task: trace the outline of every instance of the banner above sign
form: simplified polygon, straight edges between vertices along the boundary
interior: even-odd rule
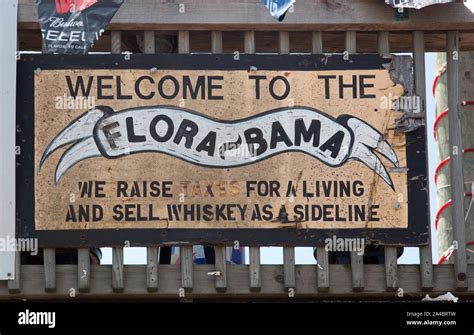
[[[87,52],[94,44],[98,40],[113,17],[122,4],[124,0],[36,0],[37,9],[44,43],[48,53],[71,54],[87,54]]]
[[[118,55],[75,57],[57,63],[57,56],[23,56],[19,66],[24,106],[19,106],[20,140],[26,147],[18,162],[22,198],[18,208],[25,236],[38,236],[40,245],[53,245],[59,241],[68,245],[120,245],[124,239],[135,245],[172,243],[231,244],[236,240],[243,244],[278,245],[318,245],[329,236],[361,237],[384,244],[420,245],[427,242],[424,134],[421,128],[409,133],[396,132],[396,123],[404,114],[392,108],[392,101],[411,89],[410,71],[401,75],[396,71],[410,70],[411,57],[386,59],[376,55],[352,55],[349,61],[340,56],[270,56],[246,55],[236,62],[231,55],[132,55],[129,61]],[[149,72],[157,63],[160,70]],[[108,69],[98,64],[111,64]]]
[[[271,16],[280,21],[283,21],[286,14],[294,4],[297,1],[293,0],[261,0],[261,1],[267,8],[270,12]]]

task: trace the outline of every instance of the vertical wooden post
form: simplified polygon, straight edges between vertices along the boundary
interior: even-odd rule
[[[124,288],[123,268],[124,252],[123,247],[112,247],[112,288],[114,292],[122,292]],[[121,31],[111,31],[111,54],[121,54]]]
[[[211,34],[211,43],[212,53],[222,53],[223,51],[223,36],[221,31],[212,31]]]
[[[244,37],[244,49],[245,53],[249,54],[253,54],[256,52],[255,47],[255,32],[253,31],[246,31]]]
[[[216,276],[215,286],[217,291],[224,292],[227,288],[227,275],[226,266],[227,258],[226,247],[219,246],[214,248],[215,254],[215,267],[217,272],[220,272],[220,276]],[[211,41],[212,53],[223,53],[223,46],[222,31],[212,31],[211,36]]]
[[[189,246],[184,246],[180,247],[181,274],[182,288],[189,292],[193,290],[193,245]],[[189,31],[178,31],[178,52],[184,54],[190,53],[190,48]]]
[[[193,246],[184,246],[180,248],[181,273],[181,286],[185,291],[190,292],[193,290]]]
[[[284,279],[284,285],[285,289],[294,288],[296,287],[295,270],[295,247],[283,247],[283,257]],[[285,31],[281,31],[279,34],[279,54],[290,54],[290,36],[289,32]]]
[[[415,85],[415,94],[421,98],[423,110],[426,110],[426,99],[425,66],[425,52],[424,31],[413,31],[413,53],[414,63]],[[431,291],[433,287],[433,265],[431,245],[431,238],[428,246],[419,247],[421,280],[421,287],[423,291]],[[426,126],[426,133],[425,137],[427,140],[427,136],[431,136],[430,130]],[[428,146],[426,140],[426,151],[428,154]],[[427,214],[429,219],[430,215],[429,210]],[[426,184],[429,191],[429,183]],[[428,228],[428,233],[430,236],[430,231]],[[429,202],[429,195],[428,197],[428,204]]]
[[[147,289],[148,292],[154,292],[158,290],[158,262],[159,248],[155,246],[147,247],[147,263],[146,267]],[[149,54],[155,54],[155,31],[144,31],[144,53]]]
[[[21,252],[17,251],[19,252],[15,252],[15,270],[14,279],[10,280],[8,280],[8,292],[12,294],[21,292],[21,287],[20,283],[21,279],[21,271],[20,273],[21,267]]]
[[[329,266],[328,253],[324,247],[317,247],[316,249],[317,267],[316,265],[317,273],[317,286],[319,292],[328,292],[330,287],[329,276]],[[322,32],[318,31],[314,31],[312,34],[312,54],[323,54],[323,47]]]
[[[53,248],[47,248],[43,250],[44,265],[45,287],[46,292],[56,292],[56,250]]]
[[[124,251],[122,247],[114,247],[112,250],[112,288],[114,292],[123,292],[124,288],[123,263],[124,265]]]
[[[451,152],[450,157],[451,188],[453,237],[457,244],[457,248],[454,253],[454,262],[456,285],[458,290],[467,290],[467,269],[465,228],[464,209],[464,180],[462,163],[463,151],[461,132],[459,90],[459,31],[449,31],[447,34],[447,69],[448,91],[448,99],[449,143]]]
[[[253,291],[260,291],[261,287],[261,281],[260,251],[260,247],[249,246],[249,268],[250,290]],[[244,38],[244,49],[245,53],[249,54],[253,54],[256,52],[255,45],[255,31],[246,31]]]
[[[260,253],[260,247],[249,247],[249,264],[250,286],[250,290],[253,291],[260,291],[261,289],[261,284],[262,280],[261,276]]]
[[[315,54],[322,54],[323,52],[323,47],[322,32],[318,31],[314,31],[313,33],[312,31],[312,53]]]
[[[189,31],[179,31],[178,34],[178,52],[181,53],[185,54],[190,53],[190,48]]]
[[[217,291],[222,292],[226,291],[227,287],[227,269],[226,265],[227,261],[227,250],[225,246],[219,246],[214,248],[215,256],[215,270],[221,274],[215,277],[215,286]],[[212,31],[211,36],[211,43],[212,53],[218,54],[223,53],[223,36],[221,31]]]
[[[158,263],[159,247],[147,247],[147,264],[146,268],[147,286],[147,292],[154,292],[158,290]]]
[[[330,288],[329,272],[329,268],[328,251],[326,251],[324,247],[317,247],[316,251],[317,253],[317,286],[319,292],[328,292]]]
[[[78,251],[78,290],[82,293],[86,293],[90,291],[90,252],[89,248],[79,248]]]
[[[351,252],[350,256],[351,260],[352,277],[353,291],[362,291],[364,288],[364,276],[363,255],[360,255],[356,252]],[[356,53],[356,31],[347,31],[345,34],[345,51],[349,53]]]
[[[386,282],[387,291],[395,291],[398,285],[397,268],[397,247],[384,247],[385,260],[385,264]],[[386,55],[390,53],[389,32],[378,32],[378,53],[381,55]]]
[[[220,272],[220,276],[216,276],[215,286],[217,291],[221,292],[225,292],[227,289],[227,247],[215,247],[215,271]]]

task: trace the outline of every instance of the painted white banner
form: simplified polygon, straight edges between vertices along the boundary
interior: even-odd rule
[[[284,108],[272,110],[244,119],[230,121],[213,119],[201,114],[181,108],[162,106],[135,108],[115,112],[108,106],[99,106],[88,111],[73,121],[53,139],[44,152],[40,163],[39,170],[49,156],[60,147],[72,144],[64,153],[57,164],[55,179],[57,184],[63,175],[77,163],[91,157],[103,157],[113,159],[136,153],[155,152],[167,154],[197,165],[212,168],[229,168],[252,164],[286,152],[301,152],[311,156],[329,166],[336,168],[351,160],[359,161],[374,171],[393,189],[393,184],[389,174],[377,154],[381,154],[397,168],[399,164],[397,156],[382,134],[364,121],[349,115],[341,115],[336,119],[320,111],[305,107]]]

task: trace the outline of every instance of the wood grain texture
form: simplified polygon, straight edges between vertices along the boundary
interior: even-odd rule
[[[78,248],[78,288],[80,293],[85,293],[90,291],[90,275],[91,277],[90,268],[91,263],[90,256],[90,252],[89,248]]]
[[[16,252],[15,255],[15,278],[11,280],[8,280],[8,292],[13,294],[14,293],[20,293],[21,291],[21,284],[20,286],[21,278],[21,252]]]
[[[193,246],[184,246],[180,248],[181,273],[181,287],[187,292],[193,291]]]
[[[351,269],[346,265],[330,265],[331,288],[330,292],[319,292],[316,286],[317,275],[313,265],[296,265],[296,277],[295,298],[319,300],[320,299],[365,299],[398,301],[402,300],[395,293],[386,291],[384,265],[366,265],[365,269],[367,278],[364,292],[353,292],[352,288]],[[158,279],[160,283],[160,291],[152,293],[148,292],[146,286],[145,265],[129,265],[125,267],[124,274],[127,279],[124,292],[120,295],[114,294],[111,285],[111,265],[91,265],[91,293],[77,295],[75,300],[88,299],[92,300],[121,299],[136,300],[143,299],[172,299],[178,301],[181,284],[181,270],[179,265],[161,265],[158,272]],[[207,273],[214,270],[214,265],[201,265],[194,268],[194,291],[185,296],[189,298],[218,299],[240,299],[289,298],[281,278],[283,274],[283,265],[262,265],[262,284],[260,292],[249,292],[249,265],[233,265],[228,267],[228,290],[224,293],[216,291],[214,282]],[[22,265],[21,294],[9,294],[7,281],[0,281],[0,300],[25,299],[45,299],[43,288],[44,267],[37,265]],[[399,265],[399,286],[404,288],[405,299],[420,300],[426,293],[421,290],[421,277],[418,265]],[[69,289],[77,284],[77,267],[73,265],[57,265],[57,292],[47,294],[48,299],[70,300]],[[453,265],[434,266],[433,292],[429,295],[435,296],[454,290],[456,285]],[[468,279],[468,291],[455,293],[462,299],[474,299],[474,265],[469,265],[467,273]]]
[[[120,247],[113,247],[112,250],[112,287],[113,291],[118,293],[123,292],[124,288],[124,248]]]
[[[459,85],[459,32],[450,30],[447,34],[447,71],[448,93],[448,115],[449,143],[451,151],[450,168],[451,200],[452,200],[451,211],[451,221],[453,229],[453,241],[456,241],[458,246],[453,254],[455,271],[456,285],[457,290],[467,290],[466,273],[467,268],[466,247],[466,236],[464,202],[464,193],[463,157],[462,152],[463,147],[462,140],[460,112]]]
[[[328,253],[323,246],[316,249],[317,255],[317,286],[318,292],[328,292],[330,288],[330,280],[329,271],[330,265],[329,267]]]
[[[199,30],[211,28],[221,30],[247,29],[270,30],[277,30],[281,29],[290,30],[305,28],[309,30],[344,30],[349,29],[367,31],[382,30],[405,31],[417,29],[435,30],[454,29],[473,29],[474,17],[467,8],[460,3],[448,4],[441,6],[430,6],[423,9],[410,11],[410,20],[398,21],[395,16],[393,8],[378,0],[353,0],[349,1],[341,0],[330,1],[322,0],[299,0],[294,12],[287,15],[283,22],[279,22],[271,17],[266,9],[259,1],[251,0],[208,0],[204,1],[186,0],[180,0],[179,4],[173,1],[151,0],[126,0],[109,25],[111,29],[155,30],[171,30],[190,29]],[[38,18],[34,0],[19,0],[19,24],[20,28],[38,29]]]
[[[426,34],[422,31],[414,31],[412,36],[413,46],[414,70],[415,90],[415,94],[421,97],[422,104],[426,113],[426,94],[425,71]],[[431,242],[427,245],[419,248],[420,261],[421,283],[422,289],[425,291],[431,291],[433,287],[433,263]],[[426,127],[426,138],[432,136],[430,127]],[[429,192],[429,183],[427,183],[428,190]],[[428,218],[430,217],[430,213],[428,212]],[[430,229],[428,229],[428,234],[430,234]],[[431,151],[427,150],[425,151],[428,153]]]
[[[44,288],[45,292],[56,292],[56,250],[53,248],[47,248],[43,249],[44,271]]]

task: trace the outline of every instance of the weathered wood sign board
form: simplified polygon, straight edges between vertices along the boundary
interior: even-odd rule
[[[237,240],[245,244],[278,245],[318,245],[328,236],[364,237],[380,243],[414,245],[427,243],[424,137],[422,128],[409,133],[395,131],[396,120],[402,117],[388,102],[410,90],[410,77],[397,75],[398,67],[410,68],[411,58],[397,58],[397,62],[374,55],[355,55],[346,60],[341,56],[283,56],[183,55],[97,55],[84,57],[36,56],[23,56],[19,63],[18,143],[22,148],[17,170],[19,235],[39,236],[39,245],[122,245],[125,240],[134,245],[177,243],[209,243],[230,244]]]

